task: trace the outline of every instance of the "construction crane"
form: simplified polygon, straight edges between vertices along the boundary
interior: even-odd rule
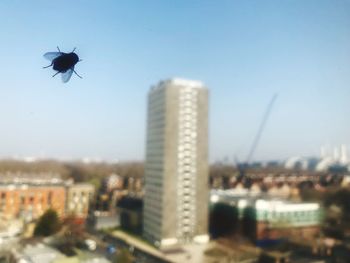
[[[261,138],[263,132],[267,121],[269,117],[273,106],[278,96],[277,92],[276,94],[274,94],[268,105],[266,109],[258,130],[251,146],[250,151],[249,151],[245,162],[243,163],[239,163],[237,157],[235,157],[236,164],[239,172],[238,181],[239,179],[239,181],[247,179],[245,177],[246,170],[251,162],[253,158],[253,156],[256,150]]]

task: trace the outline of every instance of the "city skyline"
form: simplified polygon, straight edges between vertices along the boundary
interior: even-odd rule
[[[0,5],[0,27],[5,37],[0,44],[0,51],[2,59],[2,76],[0,80],[0,103],[1,137],[0,158],[32,156],[46,158],[76,159],[86,157],[113,160],[143,160],[145,155],[145,143],[146,104],[144,99],[151,84],[161,79],[179,77],[202,81],[210,87],[209,124],[209,153],[211,161],[221,160],[227,157],[232,161],[236,155],[241,161],[246,158],[267,104],[274,93],[279,92],[279,97],[272,111],[253,160],[285,159],[292,156],[319,156],[319,148],[324,144],[350,146],[350,125],[347,120],[350,110],[348,103],[350,97],[349,84],[350,3],[345,1],[266,1],[262,2],[226,1],[215,3],[208,1],[196,2],[178,1],[170,5],[158,1],[131,3],[62,2],[61,6],[67,6],[64,12],[66,20],[61,21],[62,13],[58,12],[56,3],[21,3],[14,1],[2,1]],[[76,53],[84,60],[77,67],[83,79],[74,78],[64,86],[59,79],[51,78],[51,72],[41,69],[47,62],[42,56],[45,52],[54,50],[58,44],[63,52],[77,47]]]

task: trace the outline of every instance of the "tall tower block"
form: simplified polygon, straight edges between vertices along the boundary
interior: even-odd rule
[[[195,241],[205,241],[209,238],[207,234],[208,222],[208,201],[209,197],[208,180],[208,91],[201,82],[179,79],[172,79],[163,81],[151,88],[148,98],[147,134],[146,151],[145,178],[144,215],[144,237],[159,247],[188,243]]]

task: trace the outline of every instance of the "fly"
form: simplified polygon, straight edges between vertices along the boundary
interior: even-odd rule
[[[53,69],[57,71],[52,77],[56,76],[58,73],[62,73],[61,78],[62,76],[62,81],[65,83],[69,81],[73,72],[80,78],[82,78],[75,70],[74,68],[76,64],[80,61],[81,61],[76,53],[74,53],[75,49],[75,47],[72,52],[68,53],[61,52],[59,48],[57,46],[58,52],[48,52],[44,54],[45,58],[51,61],[51,64],[43,68],[47,68],[53,66]]]

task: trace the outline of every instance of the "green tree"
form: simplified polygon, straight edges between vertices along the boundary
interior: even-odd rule
[[[243,212],[242,227],[243,233],[250,241],[255,242],[257,237],[256,238],[257,228],[257,223],[256,219],[257,217],[256,213],[256,209],[252,207],[246,207]]]
[[[48,236],[52,235],[56,233],[60,230],[61,226],[61,224],[60,220],[56,211],[52,209],[48,209],[39,219],[35,227],[34,232],[34,236]]]
[[[228,204],[219,202],[215,204],[212,208],[210,212],[209,221],[209,231],[211,238],[215,239],[222,237],[228,237],[232,235],[237,233],[238,227],[238,211],[237,207],[232,206]]]

